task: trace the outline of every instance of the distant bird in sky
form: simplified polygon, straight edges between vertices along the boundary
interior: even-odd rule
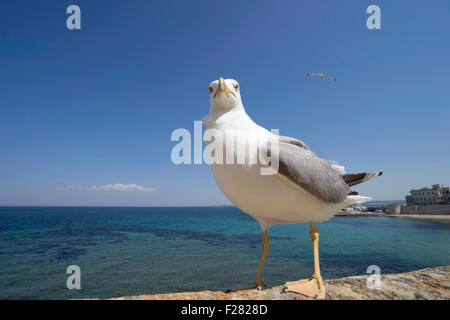
[[[262,252],[256,280],[252,285],[242,288],[247,290],[263,286],[262,275],[265,261],[269,248],[269,239],[268,230],[271,225],[282,224],[309,223],[310,227],[309,235],[313,243],[314,273],[310,279],[285,283],[286,291],[299,293],[310,297],[325,298],[325,290],[319,268],[319,251],[318,247],[319,233],[315,223],[328,220],[343,208],[351,204],[360,204],[372,199],[351,192],[350,187],[366,181],[382,174],[382,172],[346,174],[343,165],[320,158],[316,153],[300,140],[285,136],[279,136],[256,124],[246,113],[241,100],[239,84],[234,80],[221,78],[209,84],[210,104],[210,111],[202,120],[208,130],[212,129],[233,142],[233,147],[230,153],[231,159],[240,157],[240,150],[264,151],[264,146],[256,137],[262,137],[279,142],[277,146],[272,144],[267,150],[272,156],[276,154],[275,158],[271,158],[270,163],[278,162],[279,166],[272,175],[261,175],[261,169],[267,167],[267,162],[256,161],[252,163],[247,162],[248,154],[245,154],[246,163],[210,163],[215,180],[221,190],[234,205],[258,221],[262,230]],[[223,148],[221,144],[215,151],[215,155]],[[206,143],[208,149],[211,143]],[[301,127],[301,118],[298,123]],[[347,147],[343,143],[342,148]]]
[[[321,79],[328,78],[332,80],[336,81],[336,78],[331,77],[331,76],[319,73],[307,73],[306,75],[311,77],[316,76],[316,77],[320,77]]]

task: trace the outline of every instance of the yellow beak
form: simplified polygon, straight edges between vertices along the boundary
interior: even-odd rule
[[[232,96],[235,96],[233,92],[229,89],[224,80],[221,76],[219,79],[219,85],[217,90],[214,96],[214,99],[218,94],[219,96],[223,93],[225,93],[226,96],[229,96],[230,93],[234,95]]]

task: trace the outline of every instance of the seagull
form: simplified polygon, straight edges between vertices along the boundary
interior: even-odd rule
[[[267,168],[268,164],[258,160],[253,163],[222,163],[213,161],[209,164],[218,187],[233,204],[259,222],[262,232],[262,251],[255,283],[236,290],[261,289],[264,285],[262,278],[265,261],[269,248],[269,239],[268,230],[272,225],[281,224],[310,223],[309,235],[312,241],[314,258],[314,273],[310,279],[288,282],[284,284],[286,292],[293,292],[316,298],[325,298],[325,289],[320,272],[318,243],[319,239],[319,232],[315,223],[328,220],[343,208],[351,204],[360,204],[372,199],[351,191],[350,187],[371,179],[382,174],[382,172],[346,174],[344,166],[338,163],[320,158],[310,147],[300,140],[290,137],[277,135],[258,125],[247,114],[241,101],[240,86],[236,80],[221,78],[210,83],[208,88],[210,96],[210,108],[208,114],[201,120],[206,127],[205,134],[210,130],[224,135],[228,142],[230,138],[237,144],[230,152],[234,159],[240,156],[238,150],[246,150],[250,147],[271,154],[272,148],[255,140],[255,136],[278,140],[278,170],[273,174],[261,174],[262,168]],[[212,142],[205,139],[205,152]]]
[[[319,73],[308,73],[305,75],[310,76],[317,76],[321,78],[321,79],[328,78],[332,80],[336,81],[336,79],[328,75],[323,74]]]

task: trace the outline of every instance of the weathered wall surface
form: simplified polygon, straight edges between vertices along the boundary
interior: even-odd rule
[[[366,286],[369,275],[364,275],[331,280],[325,280],[326,293],[326,299],[335,300],[347,300],[351,299],[364,300],[398,299],[421,300],[450,300],[450,266],[430,268],[400,274],[390,274],[381,276],[381,285],[379,289],[370,289]],[[285,293],[283,285],[263,290],[250,290],[231,293],[226,293],[219,291],[208,291],[145,295],[114,298],[112,299],[127,300],[218,300],[245,299],[258,300],[262,299],[291,300],[301,300],[312,299],[302,295],[293,293]]]
[[[401,210],[401,214],[450,214],[450,205],[439,205],[417,206],[406,206],[402,205],[400,209]]]
[[[401,209],[402,205],[400,204],[392,203],[394,204],[388,204],[387,208],[386,209],[386,213],[389,214],[401,214]]]

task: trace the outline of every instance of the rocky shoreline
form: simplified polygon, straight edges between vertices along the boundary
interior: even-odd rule
[[[327,292],[326,299],[333,300],[450,300],[450,266],[438,267],[423,269],[405,273],[381,275],[381,283],[379,289],[370,289],[367,285],[367,280],[370,275],[363,275],[323,281]],[[277,286],[272,288],[261,290],[249,290],[231,293],[227,293],[220,291],[209,291],[176,293],[145,295],[111,298],[113,300],[234,300],[238,299],[245,300],[308,300],[312,299],[299,294],[284,292],[284,286]]]

